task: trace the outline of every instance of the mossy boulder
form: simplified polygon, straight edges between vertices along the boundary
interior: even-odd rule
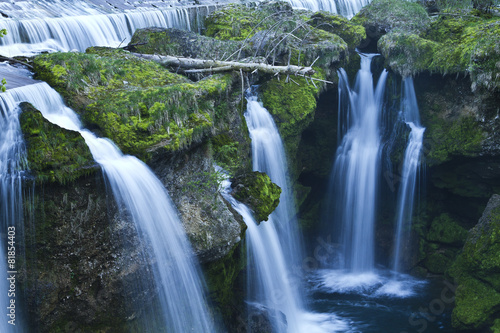
[[[429,241],[434,242],[446,244],[454,246],[459,246],[463,245],[467,236],[467,230],[461,226],[447,214],[443,213],[432,221],[430,229],[426,236]]]
[[[293,25],[294,11],[289,3],[282,1],[274,1],[250,6],[239,4],[230,4],[215,12],[206,17],[205,22],[205,35],[223,40],[229,40],[242,41],[251,37],[260,31],[266,30],[271,28],[279,21],[284,21],[283,23],[289,26]]]
[[[278,64],[311,65],[316,59],[315,66],[320,68],[328,75],[332,64],[344,64],[348,59],[348,44],[340,36],[346,37],[350,42],[355,43],[361,33],[361,27],[349,24],[347,20],[330,17],[319,17],[313,22],[326,29],[316,29],[311,18],[312,12],[300,10],[292,10],[290,4],[283,2],[265,2],[252,6],[248,6],[237,4],[231,4],[213,13],[206,18],[205,24],[207,28],[205,34],[216,39],[241,42],[241,51],[234,55],[242,58],[246,56],[257,56],[272,64]],[[332,23],[330,29],[319,21],[326,20]]]
[[[462,73],[470,76],[472,90],[483,89],[494,91],[498,91],[500,87],[500,17],[475,16],[464,14],[445,14],[440,16],[424,29],[410,29],[403,27],[394,29],[378,40],[378,49],[387,60],[387,64],[395,71],[403,76],[408,76],[427,71],[432,73],[449,74]]]
[[[30,172],[36,177],[37,181],[46,182],[57,182],[63,184],[72,181],[81,176],[95,172],[98,168],[82,136],[77,132],[64,129],[51,123],[43,117],[43,115],[30,104],[22,102],[21,107],[20,122],[26,144],[28,165]]]
[[[263,84],[261,88],[263,105],[272,115],[277,125],[282,138],[284,142],[288,158],[293,159],[297,154],[297,150],[303,131],[311,124],[314,119],[317,103],[316,99],[320,90],[312,85],[308,85],[304,78],[296,78],[297,84],[287,83],[283,80],[272,79]]]
[[[319,29],[335,34],[342,38],[347,44],[350,51],[354,51],[366,37],[366,32],[363,26],[347,19],[347,18],[327,12],[321,11],[313,14],[310,18],[310,25]]]
[[[193,82],[182,76],[170,72],[156,63],[138,58],[125,51],[106,48],[90,48],[86,54],[78,53],[56,53],[37,56],[34,61],[37,77],[46,81],[63,94],[71,107],[80,114],[85,125],[100,134],[113,140],[124,153],[133,154],[143,159],[148,159],[151,152],[164,148],[168,151],[178,151],[200,141],[217,130],[213,120],[221,114],[227,114],[227,99],[233,79],[232,74],[211,76],[197,82]]]
[[[428,28],[431,21],[424,7],[418,2],[413,2],[401,0],[375,0],[363,8],[352,18],[351,22],[364,26],[368,37],[378,40],[383,35],[393,30],[402,29],[409,32],[418,33],[425,32]]]
[[[190,31],[186,31],[172,28],[148,28],[136,30],[129,44],[128,49],[134,52],[146,54],[155,54],[177,56],[194,58],[223,60],[239,50],[244,45],[240,42],[229,40],[224,40],[203,36]],[[243,55],[247,56],[246,50],[242,49]]]
[[[492,326],[494,320],[500,317],[500,195],[493,195],[490,200],[481,218],[476,226],[470,230],[463,250],[457,258],[450,270],[450,274],[454,277],[458,285],[456,293],[456,306],[453,311],[452,320],[454,327],[461,329],[478,329]]]
[[[261,172],[256,171],[254,172],[245,174],[237,177],[233,180],[231,185],[233,189],[232,194],[237,200],[247,205],[254,212],[257,222],[263,221],[267,221],[269,216],[276,208],[278,206],[281,193],[281,188],[270,180],[269,176]]]

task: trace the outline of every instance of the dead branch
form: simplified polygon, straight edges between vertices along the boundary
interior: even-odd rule
[[[289,65],[287,66],[277,66],[260,63],[255,63],[251,62],[247,63],[241,62],[198,59],[179,57],[144,54],[132,53],[135,56],[157,62],[166,67],[178,67],[182,68],[187,72],[190,70],[197,70],[202,69],[206,72],[215,71],[227,71],[234,70],[247,72],[251,72],[258,70],[263,73],[272,74],[310,76],[316,72],[310,67]]]

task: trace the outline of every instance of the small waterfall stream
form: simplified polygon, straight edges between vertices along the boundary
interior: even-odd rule
[[[365,6],[369,4],[372,0],[285,0],[288,2],[295,8],[299,8],[306,9],[316,12],[317,11],[327,11],[332,13],[341,15],[350,19]]]
[[[0,321],[0,332],[22,332],[22,324],[19,320],[20,308],[20,293],[18,284],[14,281],[14,289],[6,278],[11,276],[7,271],[17,271],[19,267],[17,261],[12,268],[7,260],[9,231],[13,226],[17,232],[14,245],[16,254],[14,258],[19,260],[19,247],[23,242],[20,231],[23,226],[23,196],[22,189],[23,175],[26,165],[25,149],[18,117],[20,111],[14,98],[8,94],[0,94],[0,222],[1,234],[6,236],[0,238],[0,289],[3,291],[0,298],[0,306],[5,313]],[[14,317],[7,317],[8,310],[12,300],[14,301]],[[8,323],[13,319],[15,326]],[[14,290],[14,294],[9,293],[10,288]]]
[[[374,228],[376,207],[377,185],[379,176],[381,136],[379,126],[387,71],[383,70],[375,89],[370,68],[374,54],[365,55],[361,54],[361,68],[358,72],[354,88],[350,89],[346,73],[342,68],[339,72],[339,97],[345,96],[349,100],[339,100],[339,104],[348,103],[347,107],[339,108],[346,110],[347,114],[338,116],[346,122],[339,122],[339,133],[343,132],[342,128],[347,129],[337,149],[330,183],[334,184],[336,215],[328,218],[339,221],[342,226],[342,243],[344,262],[344,268],[354,273],[371,272],[374,268]]]
[[[122,13],[104,13],[96,9],[75,12],[73,7],[62,6],[59,11],[60,16],[54,17],[41,17],[17,19],[1,19],[2,27],[7,29],[7,35],[0,39],[0,54],[7,56],[30,56],[45,51],[51,52],[60,51],[65,52],[73,50],[83,51],[90,46],[108,46],[115,47],[127,45],[136,29],[151,27],[177,28],[185,30],[199,29],[202,25],[202,17],[207,15],[216,8],[216,4],[209,6],[197,6],[174,8],[162,10],[133,11]]]
[[[290,186],[287,179],[287,165],[282,141],[277,128],[270,114],[258,101],[256,95],[249,95],[247,99],[247,111],[245,115],[252,142],[253,170],[257,171],[266,172],[273,181],[281,187],[282,191],[279,206],[270,216],[268,221],[257,224],[248,208],[225,193],[226,198],[243,217],[247,227],[248,281],[248,301],[264,307],[270,316],[274,332],[292,333],[315,332],[319,333],[334,332],[345,326],[332,314],[323,314],[306,312],[301,277],[293,270],[303,257],[295,212],[295,207]],[[281,314],[285,314],[286,320],[284,324]]]
[[[404,242],[409,240],[408,236],[412,221],[413,207],[415,201],[415,197],[418,193],[417,188],[417,183],[420,167],[420,159],[425,128],[421,126],[419,112],[412,77],[404,78],[403,86],[404,86],[402,97],[401,108],[405,123],[410,127],[410,132],[407,147],[405,152],[401,178],[401,184],[399,188],[396,221],[396,228],[394,250],[394,255],[393,270],[399,272],[400,268],[402,245]]]
[[[77,116],[72,110],[65,106],[60,95],[44,82],[10,90],[6,93],[16,102],[6,106],[15,108],[17,103],[24,101],[32,103],[51,122],[67,129],[80,132],[87,143],[96,161],[100,164],[112,190],[119,207],[127,211],[136,225],[139,234],[147,239],[152,249],[155,262],[153,270],[166,327],[168,332],[184,333],[188,331],[212,333],[216,331],[213,321],[208,312],[207,301],[204,296],[204,285],[202,276],[178,216],[166,190],[150,169],[142,162],[135,157],[123,155],[110,140],[99,138],[87,130],[83,129]],[[18,122],[13,121],[13,140],[22,140]],[[1,140],[2,144],[9,141]]]

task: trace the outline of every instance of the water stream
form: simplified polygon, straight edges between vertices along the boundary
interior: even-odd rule
[[[199,268],[174,206],[166,190],[162,184],[145,164],[133,156],[123,155],[117,147],[109,140],[97,137],[87,130],[83,129],[77,115],[72,110],[65,106],[60,95],[44,82],[10,90],[6,93],[17,103],[24,101],[32,103],[51,122],[67,129],[80,132],[87,143],[94,158],[101,166],[119,207],[127,212],[135,224],[139,234],[144,237],[152,248],[154,260],[153,271],[167,331],[181,333],[189,331],[211,333],[216,331],[213,321],[207,309],[207,301],[204,295],[204,282]],[[18,122],[12,136],[13,140],[22,140]]]
[[[380,122],[387,70],[382,72],[375,89],[370,68],[374,54],[365,55],[361,54],[361,68],[358,72],[354,88],[350,88],[346,72],[342,68],[339,72],[339,85],[340,97],[346,96],[348,100],[339,100],[339,105],[347,102],[347,107],[338,108],[348,113],[338,117],[345,122],[339,122],[339,132],[346,132],[338,146],[330,182],[333,186],[336,210],[333,216],[329,216],[330,220],[341,226],[341,240],[343,260],[342,267],[338,267],[354,273],[364,273],[374,271],[374,229],[376,206],[377,190],[380,168],[380,153],[381,143]]]
[[[404,78],[401,108],[405,123],[410,127],[410,132],[407,145],[405,152],[401,177],[401,184],[399,188],[396,221],[396,228],[394,250],[394,255],[393,270],[399,273],[401,260],[403,244],[408,244],[414,205],[416,196],[419,193],[417,183],[419,174],[421,153],[425,128],[421,126],[419,112],[412,77]]]

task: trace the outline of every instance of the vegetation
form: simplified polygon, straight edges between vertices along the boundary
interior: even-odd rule
[[[63,184],[67,183],[85,174],[88,174],[96,170],[95,163],[91,154],[84,140],[79,133],[64,129],[47,121],[38,110],[29,104],[25,103],[22,106],[23,111],[20,116],[20,122],[27,148],[27,157],[30,171],[36,176],[38,181],[43,182],[57,182]]]
[[[483,15],[481,11],[451,12],[451,9],[441,14],[431,22],[423,7],[418,4],[400,0],[377,0],[362,10],[353,20],[362,24],[366,27],[377,24],[383,27],[387,33],[378,41],[378,48],[387,60],[389,66],[404,77],[411,76],[424,71],[443,74],[464,73],[471,75],[472,87],[473,91],[477,89],[498,90],[500,86],[500,27],[500,18],[489,15]],[[388,9],[392,6],[398,10]]]
[[[456,292],[456,304],[452,318],[453,324],[456,328],[465,329],[477,329],[493,325],[493,320],[498,317],[500,305],[500,258],[498,254],[500,250],[500,207],[498,203],[499,197],[493,196],[478,224],[470,231],[462,253],[458,256],[451,269],[450,273],[459,285]]]
[[[245,204],[253,210],[257,222],[263,221],[267,221],[270,214],[275,210],[278,205],[281,192],[281,188],[272,182],[269,177],[265,173],[254,171],[256,172],[249,173],[236,177],[232,182],[233,191],[232,194],[237,200]]]
[[[136,155],[144,159],[148,158],[150,152],[160,148],[174,151],[185,148],[194,142],[198,142],[214,130],[213,117],[224,110],[219,107],[224,101],[233,79],[231,75],[216,75],[197,82],[192,82],[182,76],[170,72],[154,62],[138,59],[125,51],[102,48],[90,48],[86,54],[74,53],[57,53],[37,56],[34,61],[38,77],[48,82],[62,93],[70,105],[81,114],[83,122],[101,135],[110,138],[126,153]]]

